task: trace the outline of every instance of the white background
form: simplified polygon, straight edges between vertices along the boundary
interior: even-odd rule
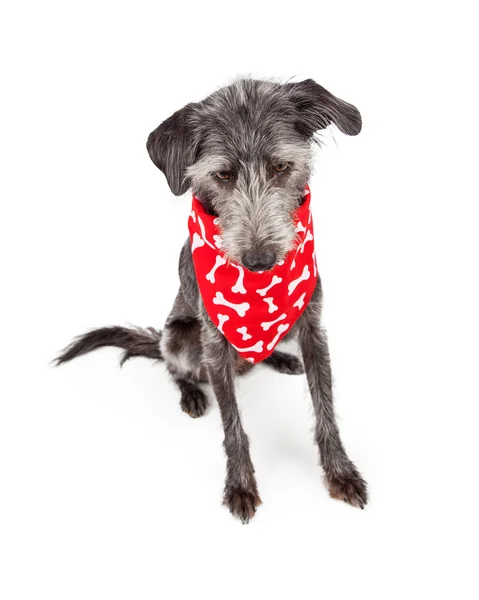
[[[1,296],[0,535],[2,599],[346,598],[477,598],[478,472],[477,418],[478,414],[478,160],[477,25],[472,2],[191,3],[57,2],[4,2],[1,16]],[[327,497],[312,437],[312,412],[304,378],[280,375],[262,367],[238,384],[238,396],[263,502],[251,524],[242,527],[221,504],[225,467],[219,411],[214,399],[206,416],[194,421],[179,410],[179,395],[162,366],[139,358],[118,369],[118,350],[103,350],[55,370],[47,364],[73,336],[96,326],[125,323],[162,327],[178,287],[177,254],[187,234],[188,197],[174,198],[144,149],[148,133],[185,103],[199,100],[241,73],[267,77],[314,79],[361,110],[364,130],[356,139],[327,131],[312,183],[317,252],[325,291],[324,321],[330,336],[338,415],[345,445],[370,485],[371,502],[363,512]]]

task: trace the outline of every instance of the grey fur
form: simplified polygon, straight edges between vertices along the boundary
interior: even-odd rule
[[[293,246],[295,238],[292,213],[300,205],[304,187],[311,175],[312,144],[318,131],[333,123],[345,134],[357,135],[361,128],[361,117],[356,108],[335,97],[312,80],[288,84],[250,79],[242,79],[218,90],[201,102],[189,104],[175,113],[150,134],[146,147],[154,163],[163,172],[173,193],[180,196],[190,188],[211,214],[218,215],[226,256],[252,269],[281,260]],[[162,333],[145,330],[143,342],[146,356],[164,359],[169,371],[181,392],[181,407],[194,418],[206,411],[207,399],[198,384],[211,382],[220,409],[225,435],[224,445],[227,457],[227,472],[224,501],[233,514],[246,523],[254,515],[260,500],[249,450],[248,438],[243,428],[235,395],[234,377],[249,371],[254,366],[242,359],[210,320],[199,295],[188,239],[181,250],[179,264],[180,288]],[[367,501],[366,484],[344,450],[334,415],[329,354],[326,336],[320,325],[322,291],[319,277],[316,291],[306,310],[288,335],[298,337],[316,418],[315,436],[322,464],[331,495],[363,508]],[[59,364],[102,345],[117,345],[126,349],[129,356],[138,354],[140,330],[129,339],[125,329],[117,328],[113,337],[110,329],[98,330],[104,334],[91,332],[78,340],[58,359]],[[302,373],[304,368],[296,357],[276,351],[265,363],[281,372]],[[155,355],[151,348],[152,335],[158,336]]]

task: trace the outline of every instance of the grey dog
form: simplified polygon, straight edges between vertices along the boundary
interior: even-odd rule
[[[173,194],[180,196],[190,188],[209,213],[218,217],[223,239],[223,249],[228,257],[252,271],[269,270],[292,249],[295,236],[292,214],[302,201],[303,191],[311,175],[312,149],[318,132],[333,123],[345,134],[356,135],[361,131],[361,116],[356,108],[333,95],[313,80],[283,83],[243,78],[216,91],[201,102],[188,104],[164,121],[148,138],[147,149],[154,164],[164,173]],[[232,514],[247,523],[261,502],[250,455],[248,438],[243,428],[235,394],[235,375],[243,374],[255,367],[241,357],[212,322],[205,309],[198,288],[188,239],[181,250],[179,261],[180,288],[163,330],[115,327],[97,329],[77,338],[57,359],[58,365],[102,346],[116,346],[125,350],[121,363],[136,355],[164,361],[181,394],[181,408],[192,417],[202,417],[207,407],[207,399],[199,384],[210,382],[220,409],[224,430],[227,467],[224,501]],[[331,496],[363,509],[367,501],[367,485],[344,449],[334,414],[329,349],[325,332],[321,325],[322,289],[319,277],[313,297],[287,337],[297,336],[303,362],[293,355],[277,350],[263,362],[281,372],[295,374],[306,373],[316,418],[315,433],[320,459]]]

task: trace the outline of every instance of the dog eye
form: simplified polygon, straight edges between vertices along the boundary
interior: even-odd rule
[[[217,178],[223,181],[227,181],[229,180],[231,176],[229,172],[225,171],[219,171],[215,173],[215,174]]]
[[[289,166],[289,164],[285,162],[283,163],[278,163],[274,165],[274,169],[276,173],[281,173],[285,171],[286,171]]]

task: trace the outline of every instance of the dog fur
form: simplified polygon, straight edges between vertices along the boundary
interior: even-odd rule
[[[333,123],[345,134],[356,135],[361,131],[361,116],[355,107],[339,99],[311,79],[295,83],[282,83],[244,78],[216,91],[201,102],[189,104],[176,112],[149,135],[147,148],[152,161],[165,175],[172,192],[179,197],[190,188],[209,213],[218,217],[223,239],[223,250],[229,258],[251,269],[270,268],[291,250],[295,239],[292,213],[300,204],[303,190],[311,175],[313,145],[320,131]],[[131,357],[142,356],[163,361],[181,393],[180,407],[193,418],[203,416],[208,400],[198,384],[210,382],[219,405],[224,428],[227,469],[224,502],[232,513],[245,523],[254,516],[260,500],[250,455],[248,438],[243,428],[235,395],[234,376],[246,373],[255,366],[242,359],[211,321],[203,305],[196,280],[188,239],[181,250],[179,262],[180,288],[163,330],[110,327],[95,330],[77,338],[57,359],[58,365],[102,346],[115,346],[124,349],[122,364]],[[322,288],[319,276],[313,297],[287,337],[297,336],[316,417],[315,437],[330,495],[363,509],[367,501],[367,485],[344,449],[334,414],[329,351],[325,332],[321,325]],[[298,374],[304,371],[298,357],[276,350],[264,363],[283,373]]]

